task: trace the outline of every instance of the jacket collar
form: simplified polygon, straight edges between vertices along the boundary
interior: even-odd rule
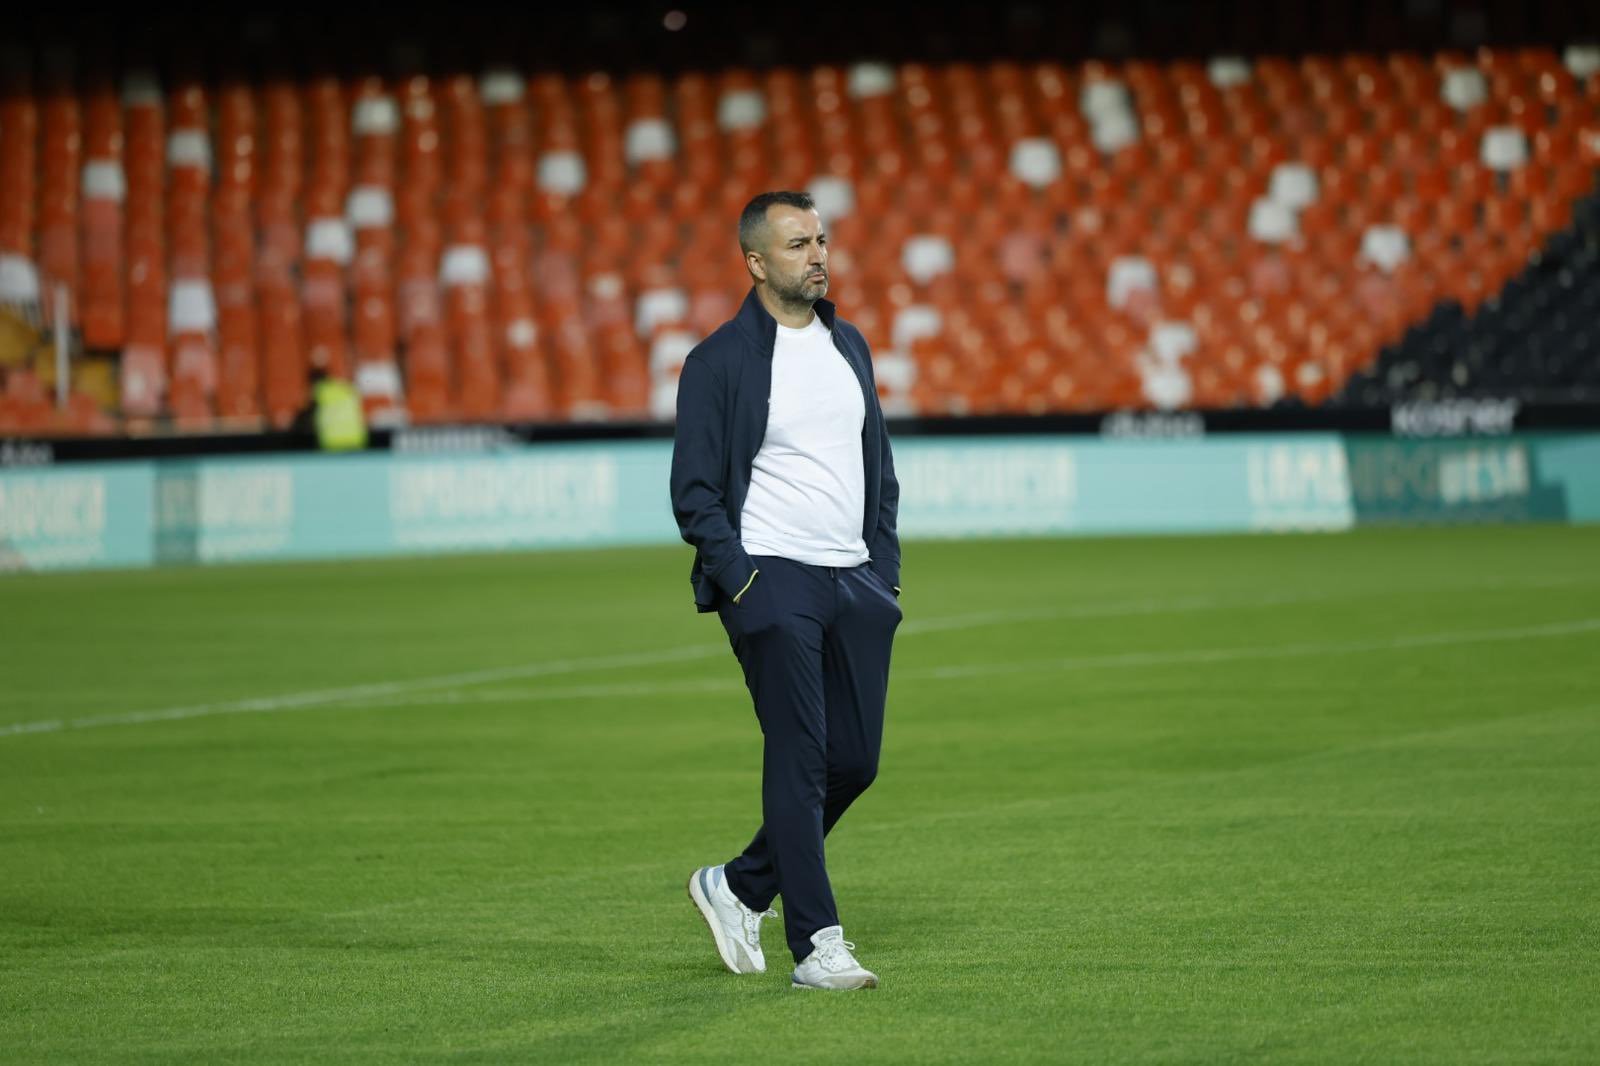
[[[771,357],[775,346],[777,325],[776,321],[757,296],[756,289],[752,286],[734,320],[738,327],[756,344],[763,355]],[[814,305],[814,310],[831,332],[835,328],[836,306],[828,299],[818,299]]]

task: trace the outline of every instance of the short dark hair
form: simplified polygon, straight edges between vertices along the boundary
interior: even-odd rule
[[[766,224],[768,209],[775,204],[811,211],[816,206],[811,196],[804,192],[784,190],[762,192],[749,201],[740,214],[738,231],[741,250],[746,253],[757,248],[757,243]]]

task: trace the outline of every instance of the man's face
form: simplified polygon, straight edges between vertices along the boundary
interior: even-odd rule
[[[820,218],[816,211],[774,204],[766,211],[768,240],[764,251],[748,253],[747,260],[759,278],[763,274],[774,294],[787,303],[810,304],[826,295],[828,290],[827,245]]]

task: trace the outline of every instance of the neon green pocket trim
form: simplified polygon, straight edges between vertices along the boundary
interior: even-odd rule
[[[749,590],[759,572],[759,569],[755,569],[743,588],[732,597],[732,601],[737,605],[742,596]]]

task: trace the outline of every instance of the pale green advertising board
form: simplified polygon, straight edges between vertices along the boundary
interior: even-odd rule
[[[419,456],[382,453],[87,464],[0,470],[0,569],[24,570],[590,546],[677,543],[667,492],[671,442],[554,444],[479,454]],[[907,538],[1094,534],[1338,530],[1369,522],[1600,521],[1600,434],[1435,440],[1349,437],[1329,433],[1228,436],[1176,441],[1130,441],[1038,436],[900,439],[894,448],[902,490],[900,529]]]

